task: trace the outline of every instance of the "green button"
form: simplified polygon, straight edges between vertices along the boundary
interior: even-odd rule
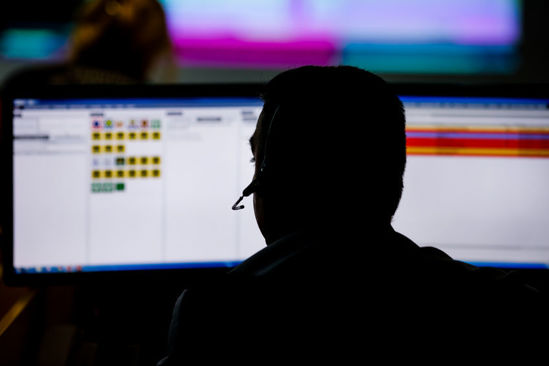
[[[111,183],[103,183],[102,186],[102,191],[105,192],[112,192],[113,190],[113,184]]]

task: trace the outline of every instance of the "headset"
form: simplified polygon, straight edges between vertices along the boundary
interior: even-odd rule
[[[255,177],[252,181],[243,191],[242,195],[238,199],[232,206],[232,210],[240,210],[246,207],[243,205],[239,205],[243,199],[260,190],[264,186],[265,182],[264,182],[266,174],[265,172],[268,165],[267,162],[269,154],[267,154],[268,150],[268,146],[272,144],[272,141],[269,145],[269,140],[272,138],[271,135],[272,128],[274,121],[277,117],[280,109],[280,105],[277,105],[274,112],[272,116],[269,120],[267,128],[267,133],[265,138],[263,156],[261,165],[259,170]]]

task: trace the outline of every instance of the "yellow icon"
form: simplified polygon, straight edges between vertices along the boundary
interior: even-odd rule
[[[111,170],[106,170],[103,172],[103,176],[106,178],[112,178],[113,176],[113,171]]]
[[[103,148],[104,152],[107,153],[112,153],[113,151],[113,146],[111,145],[104,145]]]
[[[105,132],[104,135],[105,140],[112,140],[113,136],[112,132]]]
[[[136,132],[129,132],[128,135],[128,139],[133,140],[134,140],[138,137],[137,136]]]
[[[125,176],[125,171],[123,170],[116,170],[115,174],[117,178],[124,178]]]
[[[124,153],[125,151],[125,145],[116,145],[116,151],[119,153]]]
[[[148,177],[148,172],[149,174],[148,170],[144,169],[142,170],[140,170],[139,175],[140,173],[140,177],[144,178]]]
[[[140,132],[140,139],[143,140],[147,140],[149,137],[149,133],[145,131],[141,131],[143,132]]]
[[[155,140],[157,140],[161,139],[161,133],[159,132],[153,132],[152,134],[152,138]]]
[[[102,174],[101,176],[101,171],[97,170],[93,170],[92,173],[92,177],[93,179],[97,179],[101,178]]]
[[[119,140],[124,140],[126,135],[125,132],[124,132],[121,131],[116,133],[116,139]]]
[[[159,156],[156,156],[152,157],[152,164],[157,165],[159,165],[161,161],[161,158]]]
[[[136,172],[137,171],[132,169],[127,171],[127,176],[130,178],[135,178],[137,174]]]
[[[137,158],[135,157],[128,157],[127,160],[128,165],[135,165],[137,162]]]
[[[149,164],[149,158],[145,156],[144,156],[140,158],[140,163],[141,165],[145,165]]]
[[[93,132],[92,135],[92,140],[100,140],[101,138],[101,133],[99,132]]]
[[[101,146],[99,145],[93,145],[92,148],[92,153],[97,154],[101,152]]]
[[[151,170],[151,176],[156,178],[160,177],[160,170],[158,169],[153,169],[155,170]]]

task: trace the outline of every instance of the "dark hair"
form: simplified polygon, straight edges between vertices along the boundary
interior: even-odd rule
[[[282,201],[291,201],[298,211],[302,208],[308,208],[318,215],[328,215],[327,202],[343,209],[339,213],[358,206],[368,215],[390,220],[397,208],[402,192],[406,155],[405,121],[403,105],[398,97],[383,79],[362,69],[347,66],[329,67],[306,66],[281,73],[266,85],[263,94],[264,105],[263,116],[258,125],[254,138],[257,145],[257,167],[261,164],[264,157],[269,160],[262,178],[261,194],[273,196]],[[267,126],[272,121],[272,126],[268,137],[266,153]],[[276,117],[272,119],[276,109]]]
[[[71,61],[80,65],[97,67],[124,73],[138,80],[144,79],[150,67],[158,56],[163,53],[171,54],[172,47],[167,28],[164,11],[160,3],[156,0],[94,0],[84,5],[77,18],[72,40]]]

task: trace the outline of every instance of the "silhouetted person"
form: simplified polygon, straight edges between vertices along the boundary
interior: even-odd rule
[[[360,362],[382,359],[427,357],[438,349],[451,349],[445,359],[452,355],[499,349],[510,339],[514,345],[532,333],[526,331],[546,324],[546,303],[543,294],[502,271],[476,267],[454,260],[438,249],[419,246],[392,229],[391,222],[402,193],[406,155],[404,110],[400,100],[382,79],[368,72],[352,67],[305,67],[281,73],[267,84],[263,95],[264,107],[250,141],[256,169],[254,179],[244,192],[244,196],[252,194],[256,219],[268,246],[235,268],[223,280],[186,290],[176,303],[170,335],[169,353],[162,365],[183,364],[195,360],[258,361],[324,360],[328,358],[353,359]]]
[[[157,0],[94,0],[85,3],[76,18],[74,29],[71,36],[67,60],[59,63],[30,66],[17,71],[6,80],[3,87],[25,87],[30,88],[43,85],[105,84],[129,84],[155,81],[168,82],[174,78],[175,66],[173,61],[171,41],[166,26],[165,14],[162,7]]]

